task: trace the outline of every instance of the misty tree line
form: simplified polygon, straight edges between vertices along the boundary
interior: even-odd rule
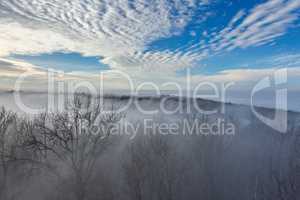
[[[38,199],[54,200],[110,200],[117,199],[140,200],[161,200],[200,199],[215,200],[219,199],[280,200],[300,200],[300,136],[299,129],[294,118],[290,117],[288,134],[281,134],[267,127],[252,117],[250,126],[239,128],[237,134],[229,136],[205,135],[178,136],[140,133],[135,139],[131,140],[128,136],[112,135],[112,124],[119,123],[121,119],[127,116],[123,113],[112,112],[103,114],[101,106],[92,104],[90,97],[76,96],[71,109],[64,113],[42,114],[33,118],[21,117],[2,108],[0,112],[0,200]],[[190,119],[199,118],[204,124],[209,118],[204,115],[192,115]],[[99,131],[95,135],[93,129]],[[106,128],[97,129],[101,126]]]

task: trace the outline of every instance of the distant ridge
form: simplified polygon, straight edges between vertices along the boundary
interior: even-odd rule
[[[179,96],[171,94],[152,95],[148,94],[138,95],[122,94],[108,93],[101,96],[102,95],[92,95],[93,97],[98,98],[102,97],[106,99],[111,99],[115,100],[124,101],[131,99],[136,99],[140,101],[161,101],[162,99],[170,101],[183,101],[183,102],[195,100],[195,99],[198,101],[202,101],[208,104],[223,104],[227,106],[237,106],[250,107],[250,105],[246,104],[227,101],[228,102],[223,102],[215,100],[209,99],[199,98],[195,98],[183,96]],[[20,90],[22,91],[8,90],[0,90],[0,94],[12,94],[18,92],[22,94],[47,94],[47,92],[41,91],[26,91]],[[275,108],[264,106],[254,106],[256,109],[263,110],[268,112],[276,110],[275,109]],[[288,109],[289,110],[285,110],[289,113],[300,113],[300,112],[296,110],[292,110]],[[90,95],[90,94],[83,92],[79,92],[74,94],[83,95]],[[67,92],[63,94],[67,95]],[[51,93],[54,94],[58,94],[56,93]]]

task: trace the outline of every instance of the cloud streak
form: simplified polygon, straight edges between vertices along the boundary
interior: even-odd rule
[[[210,50],[214,52],[226,51],[230,51],[239,48],[243,48],[260,46],[269,43],[273,42],[277,38],[285,34],[288,29],[298,17],[299,13],[296,13],[300,7],[300,1],[294,0],[270,0],[265,3],[258,5],[251,10],[250,10],[248,14],[243,10],[237,13],[231,21],[226,28],[222,29],[209,43]]]

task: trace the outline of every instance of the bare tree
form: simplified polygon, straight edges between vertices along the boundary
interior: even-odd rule
[[[9,163],[11,159],[13,153],[13,145],[10,140],[10,136],[8,133],[9,129],[14,121],[15,121],[15,116],[12,112],[8,112],[3,108],[1,108],[0,115],[0,165],[1,169],[0,188],[0,199],[7,199],[7,189],[8,173]]]
[[[172,141],[171,136],[155,135],[151,133],[147,133],[146,135],[140,135],[128,144],[126,153],[128,153],[128,157],[124,158],[127,160],[123,164],[126,185],[128,189],[130,199],[140,200],[145,199],[172,200],[180,197],[180,192],[185,183],[184,181],[185,171],[186,169],[183,160],[172,145]]]
[[[34,122],[35,131],[33,131],[28,140],[26,146],[31,148],[34,152],[38,152],[41,156],[45,158],[45,161],[50,160],[53,164],[53,159],[61,162],[66,169],[71,172],[71,178],[74,191],[74,195],[77,200],[86,200],[87,187],[95,169],[96,164],[100,154],[105,150],[109,142],[108,136],[110,135],[114,124],[118,123],[122,116],[123,115],[113,112],[102,114],[102,107],[98,104],[93,104],[91,96],[80,95],[76,95],[74,99],[73,106],[64,113],[52,114],[43,114],[36,118]]]

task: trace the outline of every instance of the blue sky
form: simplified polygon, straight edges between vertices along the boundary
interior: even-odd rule
[[[94,57],[86,56],[82,56],[81,54],[77,53],[58,52],[54,52],[49,54],[31,55],[12,55],[11,57],[15,59],[22,60],[24,60],[35,65],[53,69],[60,70],[67,72],[74,71],[74,70],[79,71],[93,71],[106,70],[110,68],[106,65],[101,63],[101,59],[100,57],[92,56]]]
[[[300,2],[296,0],[199,0],[118,0],[114,1],[106,0],[97,1],[91,0],[39,0],[31,2],[24,0],[9,0],[0,2],[0,60],[0,76],[7,78],[14,77],[12,70],[8,70],[8,65],[16,71],[22,69],[28,68],[34,71],[43,71],[49,68],[66,72],[66,73],[93,77],[97,73],[103,71],[118,70],[128,73],[141,81],[145,79],[158,80],[180,79],[185,73],[186,69],[190,69],[193,76],[204,78],[212,77],[212,79],[222,80],[221,74],[227,73],[223,81],[227,81],[228,73],[232,73],[232,77],[236,77],[235,73],[244,70],[263,70],[287,67],[298,70],[300,66]],[[246,74],[240,81],[250,79]]]

